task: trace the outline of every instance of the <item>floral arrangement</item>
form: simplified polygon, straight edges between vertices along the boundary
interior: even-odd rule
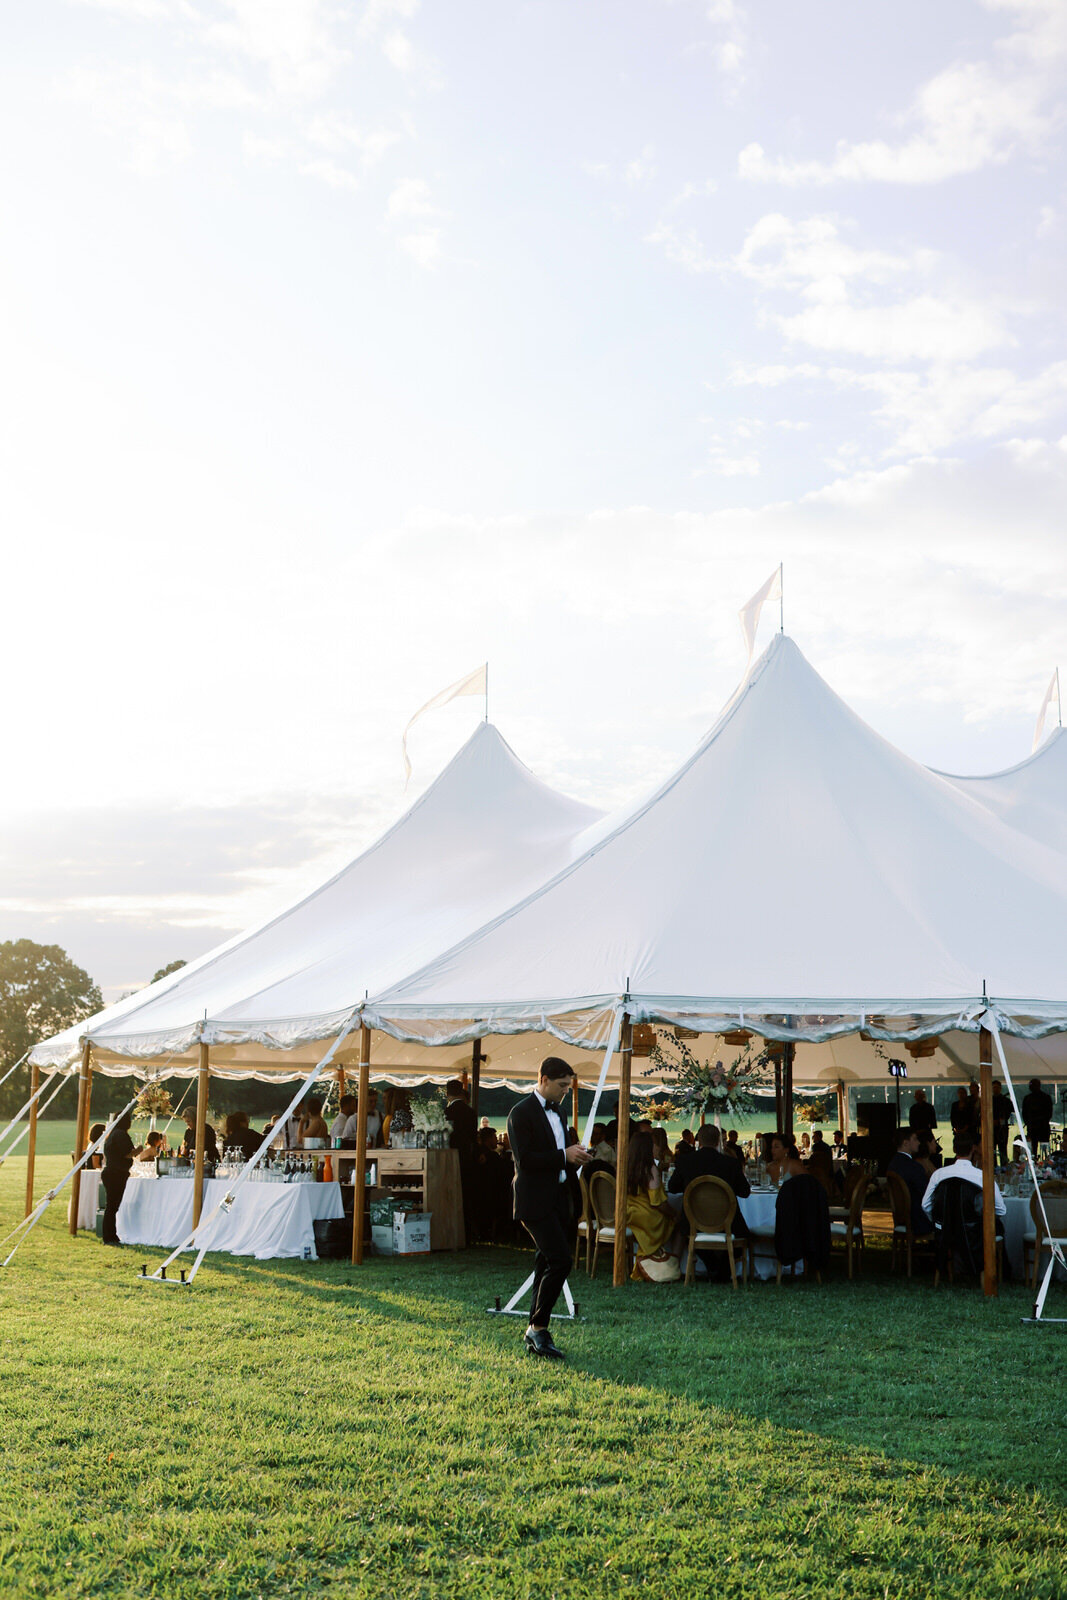
[[[146,1083],[138,1095],[134,1107],[134,1116],[139,1118],[148,1117],[152,1119],[163,1116],[172,1116],[173,1110],[170,1092],[158,1083]]]
[[[765,1052],[755,1054],[751,1044],[746,1045],[727,1068],[721,1060],[714,1062],[699,1060],[685,1041],[668,1036],[658,1041],[651,1051],[649,1071],[666,1072],[665,1086],[670,1089],[673,1108],[680,1115],[713,1113],[737,1119],[753,1115],[757,1111],[756,1095],[770,1088],[765,1074],[769,1058]]]
[[[799,1104],[796,1109],[797,1120],[809,1124],[815,1124],[829,1120],[826,1104],[822,1098]]]
[[[438,1133],[450,1131],[450,1127],[442,1101],[437,1095],[422,1094],[409,1097],[414,1130],[419,1133]]]

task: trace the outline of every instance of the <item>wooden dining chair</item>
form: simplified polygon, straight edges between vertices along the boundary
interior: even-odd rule
[[[577,1269],[579,1262],[583,1241],[585,1245],[585,1267],[588,1275],[591,1265],[592,1240],[595,1230],[595,1221],[591,1206],[587,1181],[584,1173],[579,1170],[578,1179],[582,1204],[582,1209],[577,1228],[573,1267]]]
[[[729,1263],[733,1290],[737,1290],[737,1274],[735,1260],[735,1241],[741,1252],[742,1278],[747,1283],[751,1246],[745,1238],[734,1239],[733,1226],[738,1207],[735,1193],[725,1181],[709,1174],[692,1179],[683,1193],[683,1208],[690,1225],[688,1256],[685,1282],[688,1286],[694,1279],[697,1250],[725,1251]]]
[[[601,1245],[610,1246],[614,1251],[615,1235],[615,1214],[616,1180],[609,1172],[599,1171],[591,1175],[588,1184],[588,1193],[594,1228],[592,1262],[589,1277],[595,1277],[598,1256]],[[627,1228],[625,1233],[627,1254],[627,1271],[632,1270],[635,1248],[633,1231]]]
[[[1041,1254],[1050,1252],[1053,1241],[1067,1251],[1067,1181],[1055,1180],[1041,1184],[1041,1194],[1048,1220],[1047,1230],[1039,1207],[1037,1191],[1032,1195],[1030,1201],[1031,1226],[1024,1232],[1023,1247],[1024,1282],[1029,1278],[1036,1290],[1040,1273]],[[1032,1279],[1028,1268],[1027,1257],[1032,1252],[1033,1256]]]
[[[863,1207],[870,1178],[862,1173],[851,1189],[847,1218],[843,1220],[831,1220],[831,1243],[840,1241],[845,1245],[848,1276],[851,1281],[854,1271],[854,1261],[859,1264],[864,1244],[863,1221]]]

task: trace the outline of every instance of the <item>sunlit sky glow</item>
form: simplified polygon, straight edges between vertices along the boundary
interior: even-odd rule
[[[704,731],[745,665],[736,610],[782,559],[788,630],[835,689],[907,753],[947,769],[986,771],[1023,758],[1052,667],[1067,664],[1064,90],[1067,8],[1060,0],[823,1],[515,0],[38,0],[8,8],[0,29],[2,395],[0,506],[6,536],[4,849],[0,862],[0,935],[59,941],[114,995],[283,903],[370,840],[409,803],[475,725],[478,703],[465,699],[425,720],[411,737],[416,775],[405,796],[398,737],[413,709],[487,658],[493,720],[535,772],[572,793],[613,806],[668,772]]]

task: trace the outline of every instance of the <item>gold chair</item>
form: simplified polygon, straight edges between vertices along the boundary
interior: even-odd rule
[[[688,1259],[685,1280],[687,1286],[693,1282],[697,1249],[722,1250],[726,1252],[730,1268],[732,1287],[736,1292],[737,1278],[734,1251],[733,1223],[738,1209],[736,1195],[724,1180],[708,1175],[694,1178],[686,1187],[683,1197],[683,1208],[690,1225]],[[749,1256],[752,1250],[747,1240],[740,1238],[736,1242],[741,1248],[743,1282],[747,1282]]]
[[[1023,1237],[1024,1280],[1029,1279],[1036,1290],[1039,1276],[1041,1254],[1050,1251],[1053,1242],[1067,1250],[1067,1181],[1054,1180],[1041,1185],[1041,1194],[1051,1232],[1046,1230],[1040,1212],[1036,1190],[1030,1200],[1030,1213],[1033,1225],[1032,1231],[1028,1229]],[[1027,1263],[1027,1255],[1033,1251],[1032,1279]]]
[[[848,1276],[852,1280],[854,1254],[858,1264],[864,1244],[863,1221],[863,1207],[869,1182],[868,1175],[862,1174],[851,1189],[847,1218],[843,1220],[831,1220],[831,1244],[839,1240],[844,1243],[846,1248]]]
[[[599,1171],[591,1175],[588,1184],[588,1193],[594,1228],[592,1262],[589,1277],[594,1278],[601,1244],[610,1245],[614,1251],[616,1180],[610,1173]],[[627,1255],[627,1271],[632,1270],[635,1247],[632,1231],[627,1227],[625,1235]]]
[[[586,1270],[588,1275],[590,1268],[592,1247],[591,1242],[595,1227],[595,1223],[590,1202],[587,1181],[583,1172],[579,1171],[578,1179],[582,1203],[582,1212],[577,1228],[573,1267],[577,1269],[579,1262],[583,1239],[585,1244]]]
[[[916,1235],[912,1223],[911,1194],[904,1179],[898,1173],[888,1172],[887,1179],[893,1218],[891,1269],[896,1270],[898,1256],[903,1253],[906,1260],[906,1274],[909,1279],[912,1275],[913,1251],[928,1246],[932,1249],[933,1235]]]

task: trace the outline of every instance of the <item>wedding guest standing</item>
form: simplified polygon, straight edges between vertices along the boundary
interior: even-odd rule
[[[550,1359],[564,1360],[549,1331],[550,1316],[572,1263],[568,1230],[570,1205],[566,1175],[568,1165],[578,1169],[589,1160],[587,1152],[578,1144],[567,1145],[560,1103],[571,1089],[575,1073],[567,1061],[551,1056],[542,1061],[536,1088],[513,1107],[507,1123],[508,1141],[515,1162],[514,1213],[534,1241],[536,1250],[530,1323],[523,1337],[527,1350],[534,1355]]]
[[[1051,1136],[1051,1118],[1053,1107],[1052,1099],[1041,1087],[1040,1079],[1035,1078],[1029,1081],[1029,1091],[1023,1100],[1021,1110],[1028,1143],[1033,1151],[1037,1145],[1050,1142]]]
[[[140,1152],[141,1147],[135,1146],[129,1132],[132,1122],[132,1110],[127,1110],[116,1122],[104,1145],[104,1165],[101,1180],[105,1191],[106,1201],[102,1224],[102,1240],[105,1245],[119,1245],[116,1223],[118,1212],[132,1167],[133,1160]]]

